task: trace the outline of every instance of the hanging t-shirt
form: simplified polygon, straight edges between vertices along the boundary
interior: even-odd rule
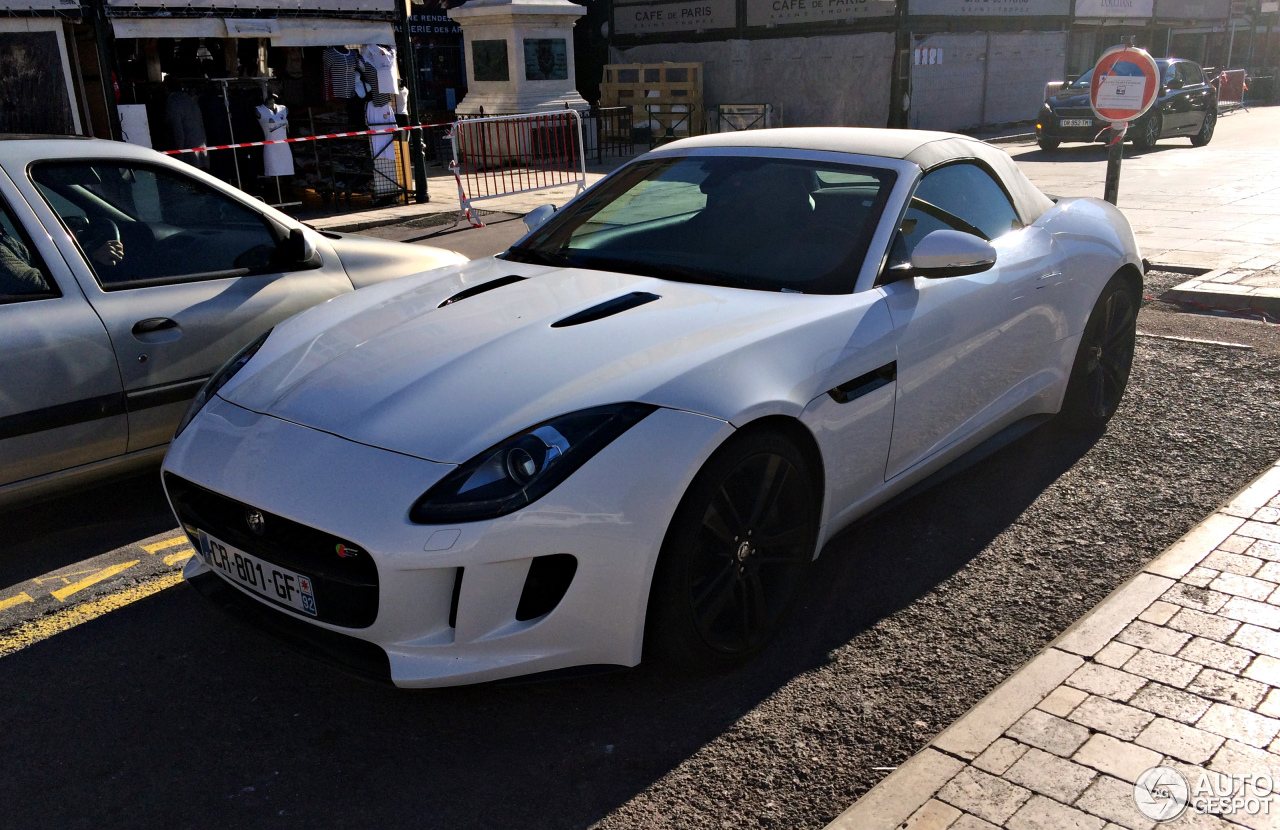
[[[377,93],[388,95],[393,95],[398,88],[398,71],[396,65],[396,50],[392,47],[386,47],[372,44],[361,47],[360,53],[363,60],[371,66],[376,74]]]
[[[394,108],[388,103],[379,105],[371,101],[366,106],[366,121],[370,129],[375,129],[396,126]],[[393,147],[395,133],[387,133],[378,135],[370,136],[371,151],[374,158],[395,158]]]
[[[325,100],[353,97],[359,56],[355,53],[333,47],[327,47],[322,54],[323,72],[323,92]]]
[[[394,101],[395,113],[398,115],[408,116],[408,89],[402,85],[395,94]]]

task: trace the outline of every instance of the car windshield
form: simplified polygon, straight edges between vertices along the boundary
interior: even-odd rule
[[[519,245],[505,252],[506,259],[550,265],[617,271],[682,281],[762,290],[830,294],[851,292],[896,176],[893,170],[815,161],[759,157],[698,155],[646,159],[635,163],[603,181],[568,209],[561,211]]]
[[[1083,74],[1080,78],[1063,88],[1063,92],[1069,90],[1079,92],[1088,91],[1093,74],[1092,69]],[[1124,75],[1140,75],[1141,73],[1135,65],[1126,62],[1117,64],[1117,74]],[[1156,63],[1162,79],[1168,79],[1170,62],[1165,60],[1157,60]]]

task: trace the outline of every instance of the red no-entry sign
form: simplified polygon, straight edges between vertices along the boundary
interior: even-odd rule
[[[1094,68],[1090,88],[1090,101],[1092,109],[1100,119],[1112,122],[1127,122],[1137,119],[1149,109],[1156,99],[1160,85],[1160,73],[1154,59],[1144,50],[1128,46],[1116,46],[1104,53]]]

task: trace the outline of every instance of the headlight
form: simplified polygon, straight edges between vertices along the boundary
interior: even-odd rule
[[[411,521],[421,524],[458,523],[491,519],[519,510],[546,494],[602,449],[657,408],[647,404],[626,403],[593,408],[558,417],[520,433],[486,450],[452,472],[421,496],[409,512]]]
[[[175,431],[174,438],[178,437],[212,397],[236,374],[245,366],[266,341],[273,329],[269,329],[239,351],[209,378],[195,396]]]

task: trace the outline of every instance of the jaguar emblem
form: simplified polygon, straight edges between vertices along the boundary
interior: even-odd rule
[[[247,509],[245,515],[246,523],[252,533],[261,536],[265,531],[265,516],[261,511],[254,509]]]

